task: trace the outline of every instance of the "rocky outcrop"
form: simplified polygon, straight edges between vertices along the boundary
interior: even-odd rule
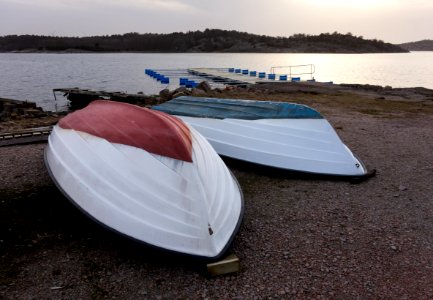
[[[11,99],[0,98],[0,121],[4,121],[13,119],[26,118],[42,117],[48,114],[45,112],[33,102],[15,100]]]
[[[206,93],[211,92],[212,90],[212,89],[210,85],[207,81],[202,81],[202,82],[198,84],[196,88],[202,90]]]
[[[167,89],[164,89],[159,92],[158,103],[160,103],[165,102],[178,97],[185,96],[189,96],[204,97],[213,95],[214,91],[217,93],[221,91],[218,89],[213,90],[210,84],[206,81],[202,81],[194,88],[189,89],[183,86],[171,91]]]

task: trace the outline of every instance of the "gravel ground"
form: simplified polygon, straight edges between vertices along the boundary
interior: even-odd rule
[[[203,265],[197,262],[156,252],[118,236],[93,223],[66,200],[56,188],[48,175],[43,162],[44,144],[4,147],[0,149],[0,201],[0,299],[77,299],[81,298],[164,299],[208,298],[213,299],[279,299],[284,298],[359,299],[433,299],[433,114],[420,111],[407,113],[392,105],[389,112],[372,108],[371,103],[360,104],[355,108],[332,105],[325,101],[314,105],[326,116],[346,144],[371,168],[377,169],[377,176],[358,184],[260,168],[227,160],[228,165],[240,182],[245,198],[245,213],[243,223],[231,249],[240,259],[241,269],[238,274],[209,278],[203,271]]]

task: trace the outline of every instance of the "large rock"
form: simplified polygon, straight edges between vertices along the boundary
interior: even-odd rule
[[[170,91],[168,90],[170,89],[164,89],[159,92],[159,95],[163,101],[167,101],[170,100],[172,95]]]
[[[208,82],[207,81],[203,81],[197,85],[196,88],[197,89],[203,90],[206,93],[208,93],[212,91],[212,89]]]
[[[191,92],[192,95],[195,96],[205,96],[206,94],[207,93],[203,90],[198,88],[193,88]]]
[[[182,96],[187,96],[191,94],[189,90],[185,87],[182,86],[178,88],[171,92],[171,97],[172,99],[175,98]]]
[[[183,92],[178,92],[174,94],[173,94],[172,98],[174,99],[175,98],[183,96],[187,96],[187,94]]]
[[[173,95],[177,93],[183,93],[187,94],[188,90],[186,87],[182,86],[176,89],[172,92]]]

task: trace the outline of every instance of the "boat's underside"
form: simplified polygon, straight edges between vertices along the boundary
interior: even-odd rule
[[[330,124],[324,119],[269,119],[251,120],[225,119],[221,120],[217,119],[186,117],[179,117],[199,131],[211,144],[218,154],[241,160],[278,168],[313,173],[332,175],[355,176],[362,176],[366,174],[366,170],[364,166],[342,142]]]
[[[210,259],[215,259],[224,254],[231,242],[239,226],[242,216],[243,206],[242,195],[237,182],[223,162],[204,137],[187,125],[182,129],[180,142],[186,140],[191,142],[191,153],[184,160],[153,153],[138,147],[114,142],[84,131],[92,131],[96,134],[102,133],[98,124],[104,122],[103,128],[109,127],[108,133],[118,128],[119,122],[112,122],[112,114],[119,114],[122,118],[126,115],[117,104],[108,104],[115,106],[114,110],[108,111],[110,122],[86,119],[79,115],[78,124],[86,123],[84,130],[76,130],[75,120],[67,123],[73,128],[63,128],[57,124],[53,129],[45,153],[46,164],[52,178],[68,198],[77,206],[94,219],[113,230],[134,239],[156,247],[184,254]],[[126,140],[134,141],[127,133],[134,132],[133,137],[148,138],[153,149],[157,143],[175,135],[171,130],[183,122],[164,114],[157,116],[157,122],[161,121],[169,126],[150,126],[146,129],[135,125],[151,111],[144,113],[139,112],[135,120],[130,116],[121,122],[130,122],[133,129],[124,126],[121,133],[126,135]],[[100,118],[105,104],[97,103],[93,107]],[[162,146],[157,151],[168,152]],[[186,139],[184,131],[189,131]]]
[[[176,115],[199,131],[211,144],[218,154],[233,158],[267,166],[290,170],[312,173],[343,176],[364,176],[368,173],[362,162],[356,158],[347,146],[343,143],[327,120],[316,111],[308,106],[283,102],[259,101],[230,99],[204,98],[183,96],[153,107],[153,109]]]

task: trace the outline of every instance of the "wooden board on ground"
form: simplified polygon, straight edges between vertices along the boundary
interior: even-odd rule
[[[234,254],[230,254],[221,260],[216,262],[207,264],[207,271],[208,275],[213,276],[225,275],[226,274],[235,273],[239,271],[240,267],[240,262],[238,257]]]

